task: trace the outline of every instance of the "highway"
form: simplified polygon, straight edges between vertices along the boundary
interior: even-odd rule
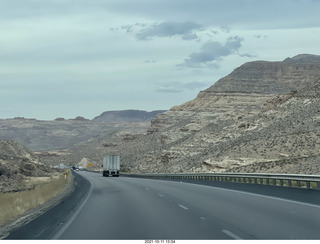
[[[72,212],[67,214],[61,225],[51,224],[57,226],[49,231],[41,231],[42,235],[30,236],[32,231],[36,231],[36,223],[30,223],[29,231],[20,230],[10,235],[8,239],[101,239],[105,240],[117,239],[122,240],[149,239],[153,240],[188,239],[208,240],[215,239],[221,240],[232,239],[320,239],[320,205],[313,203],[299,201],[255,193],[176,181],[169,181],[123,177],[104,177],[100,174],[82,171],[77,173],[89,182],[86,195],[82,195],[82,200]],[[67,207],[60,207],[60,210],[51,211],[61,211]],[[42,229],[44,225],[42,221],[39,225]],[[52,212],[50,216],[56,216]]]

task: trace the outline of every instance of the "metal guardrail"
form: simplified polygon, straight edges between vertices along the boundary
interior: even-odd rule
[[[141,174],[123,173],[121,174],[129,177],[148,178],[158,179],[177,180],[193,180],[214,181],[227,182],[242,183],[253,184],[268,185],[286,187],[300,188],[315,189],[320,190],[320,175],[310,175],[288,174],[269,174],[247,173],[190,173],[164,174],[160,173],[152,174]]]

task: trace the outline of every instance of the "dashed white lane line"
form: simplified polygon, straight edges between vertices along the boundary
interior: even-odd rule
[[[149,191],[149,188],[145,188],[145,190]]]
[[[200,219],[205,220],[207,219],[204,217],[200,217]]]
[[[180,204],[178,206],[183,209],[186,210],[187,210],[189,209],[185,206]]]
[[[242,240],[242,238],[240,237],[228,230],[225,229],[221,231],[230,237],[236,240]]]
[[[162,198],[164,197],[164,195],[160,194],[157,195]]]

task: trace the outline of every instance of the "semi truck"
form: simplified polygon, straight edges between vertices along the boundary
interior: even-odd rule
[[[107,155],[109,156],[105,156],[103,162],[103,166],[102,164],[103,170],[102,175],[105,176],[109,176],[109,175],[117,177],[119,177],[120,165],[120,156],[118,155]]]

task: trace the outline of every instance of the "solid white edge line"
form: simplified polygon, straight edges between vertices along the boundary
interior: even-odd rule
[[[72,223],[78,215],[86,203],[90,196],[93,188],[93,185],[91,181],[86,178],[90,183],[90,188],[89,193],[88,193],[86,198],[85,199],[77,209],[71,217],[62,227],[52,238],[54,240],[56,240],[60,238],[61,236]]]
[[[178,206],[183,209],[186,210],[187,210],[189,209],[185,206],[180,204]]]
[[[277,200],[279,200],[289,202],[291,203],[305,205],[311,207],[320,208],[320,205],[310,204],[312,203],[306,203],[304,202],[291,200],[283,198],[278,197],[274,197],[260,194],[252,193],[244,191],[239,190],[235,190],[223,188],[213,186],[209,186],[198,184],[193,184],[201,187],[214,188],[220,190],[228,191],[233,192],[245,194],[255,196],[272,199]]]
[[[228,230],[224,229],[225,230],[221,230],[221,231],[230,237],[236,240],[243,240],[243,239],[235,234]]]

